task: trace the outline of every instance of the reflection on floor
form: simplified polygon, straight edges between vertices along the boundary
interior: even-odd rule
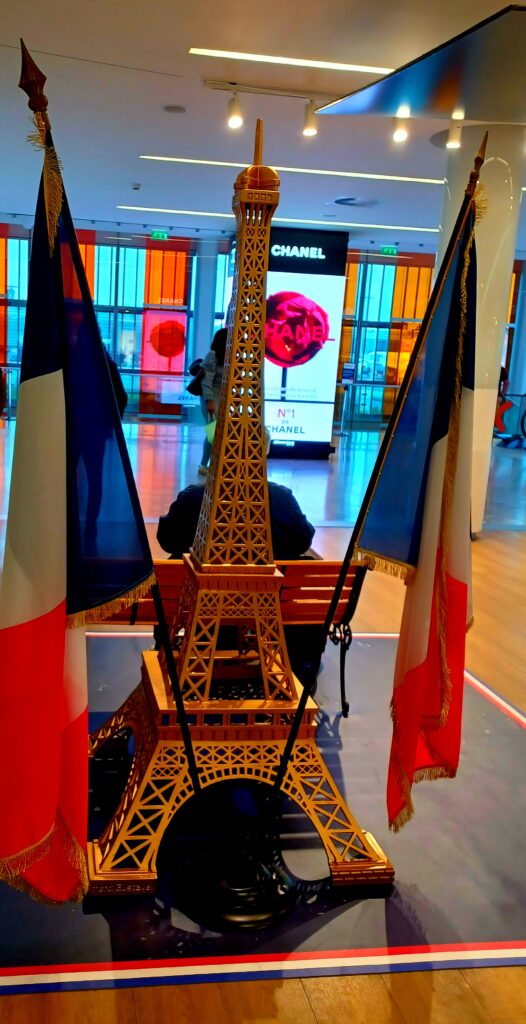
[[[375,461],[382,435],[378,430],[362,431],[334,438],[335,452],[331,459],[319,461],[268,459],[268,478],[291,488],[309,520],[325,533],[315,538],[315,546],[322,556],[335,557],[344,553]],[[181,488],[201,480],[196,473],[200,459],[203,435],[201,425],[172,422],[144,422],[130,421],[123,426],[154,556],[163,556],[155,539],[156,523]],[[526,530],[526,503],[523,499],[526,488],[526,450],[502,448],[495,444],[493,448],[484,527],[490,530]],[[12,420],[0,429],[0,546],[3,551],[15,425]],[[337,547],[325,548],[326,531],[338,527]]]

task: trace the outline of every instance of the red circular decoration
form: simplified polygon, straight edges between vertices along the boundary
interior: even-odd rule
[[[185,340],[185,332],[183,327],[178,321],[172,320],[166,320],[159,323],[152,329],[149,340],[156,353],[161,356],[167,358],[172,358],[178,355],[184,350]]]

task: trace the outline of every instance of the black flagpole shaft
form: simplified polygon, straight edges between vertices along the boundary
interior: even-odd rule
[[[177,710],[179,724],[181,731],[191,779],[196,794],[200,792],[201,788],[189,726],[171,644],[169,632],[158,584],[154,583],[151,588],[159,627],[160,638],[166,661],[167,669]]]
[[[453,231],[422,322],[417,340],[411,354],[405,374],[390,418],[379,451],[358,515],[344,559],[323,627],[323,635],[328,634],[345,582],[356,544],[364,523],[374,491],[375,491],[399,416],[412,380],[415,365],[425,342],[430,324],[436,310],[443,286],[458,239],[472,201],[472,195],[465,196]]]
[[[366,515],[379,478],[394,431],[412,379],[415,365],[424,344],[432,318],[435,312],[458,240],[473,199],[474,186],[469,185],[464,198],[438,275],[422,322],[417,341],[411,354],[406,372],[389,421],[382,442],[349,543],[331,602],[323,627],[323,638],[327,635],[344,586],[356,543],[361,532]],[[291,727],[273,784],[274,791],[280,789],[290,761],[292,750],[298,734],[308,698],[313,687],[314,679],[312,677],[304,687]]]

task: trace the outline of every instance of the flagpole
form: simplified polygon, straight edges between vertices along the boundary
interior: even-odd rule
[[[385,461],[392,437],[398,422],[420,353],[425,343],[431,322],[435,313],[459,238],[469,211],[485,157],[488,135],[487,130],[475,159],[459,214],[451,236],[424,315],[416,343],[412,351],[404,377],[389,420],[352,534],[326,618],[323,627],[323,635],[327,635],[341,594],[356,545]]]
[[[188,768],[195,793],[199,792],[201,788],[188,720],[178,676],[163,605],[158,584],[154,583],[151,588],[159,626],[162,645],[173,695],[177,710],[178,719],[188,764]],[[47,78],[33,60],[23,40],[20,39],[22,55],[22,67],[19,86],[28,96],[28,106],[35,115],[40,133],[44,132],[47,138],[42,140],[46,147],[52,146],[51,127],[47,111],[48,99],[43,90]],[[83,300],[89,308],[93,309],[91,296],[86,284],[82,261],[76,239],[76,235],[73,230],[74,244],[71,251]],[[58,212],[49,245],[52,250],[58,220]],[[144,531],[145,544],[149,547],[141,512],[138,508],[140,522]],[[123,437],[121,443],[125,446]]]
[[[357,543],[371,502],[379,480],[394,431],[398,422],[419,356],[425,343],[432,320],[437,308],[458,241],[469,213],[485,157],[488,135],[486,130],[465,190],[465,195],[425,312],[416,343],[409,359],[407,368],[390,418],[380,448],[349,543],[322,630],[323,644],[320,654],[325,648],[326,640],[342,592]],[[281,788],[308,699],[311,694],[315,681],[314,675],[305,683],[273,784],[275,792]],[[356,597],[353,587],[347,607],[354,608]],[[361,588],[363,576],[359,582]]]

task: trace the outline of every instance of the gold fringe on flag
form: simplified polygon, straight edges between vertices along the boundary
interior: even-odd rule
[[[353,560],[367,566],[368,569],[379,571],[390,576],[396,577],[404,581],[406,584],[410,582],[414,576],[415,571],[414,567],[406,563],[399,562],[383,557],[381,557],[370,551],[358,547],[353,550]]]
[[[50,256],[52,256],[58,229],[58,223],[63,201],[63,185],[60,161],[54,146],[48,139],[49,123],[47,115],[36,111],[34,118],[35,132],[29,135],[30,143],[44,152],[43,177],[44,194]]]
[[[153,571],[145,580],[132,589],[112,600],[96,607],[67,616],[66,621],[67,628],[77,628],[93,623],[99,623],[133,604],[147,594],[156,581],[155,573]]]
[[[389,830],[395,833],[399,832],[414,815],[414,807],[412,799],[412,785],[424,781],[432,781],[441,778],[454,778],[456,774],[456,769],[439,766],[435,768],[425,768],[415,771],[411,784],[402,764],[398,761],[398,768],[397,777],[399,786],[405,800],[405,804],[393,821],[389,823]],[[391,714],[394,730],[397,728],[393,702],[391,702]]]
[[[475,225],[478,225],[482,220],[487,212],[488,204],[487,192],[483,184],[479,182],[474,194],[473,200],[475,205]]]
[[[78,875],[79,879],[78,885],[68,898],[67,902],[80,902],[87,893],[89,884],[86,855],[71,833],[69,828],[60,814],[57,814],[57,820],[48,834],[36,844],[12,856],[0,860],[0,879],[4,881],[17,890],[23,892],[36,902],[54,905],[64,902],[46,896],[36,889],[23,878],[24,874],[36,863],[49,853],[53,838],[59,831],[61,840],[68,862]]]

